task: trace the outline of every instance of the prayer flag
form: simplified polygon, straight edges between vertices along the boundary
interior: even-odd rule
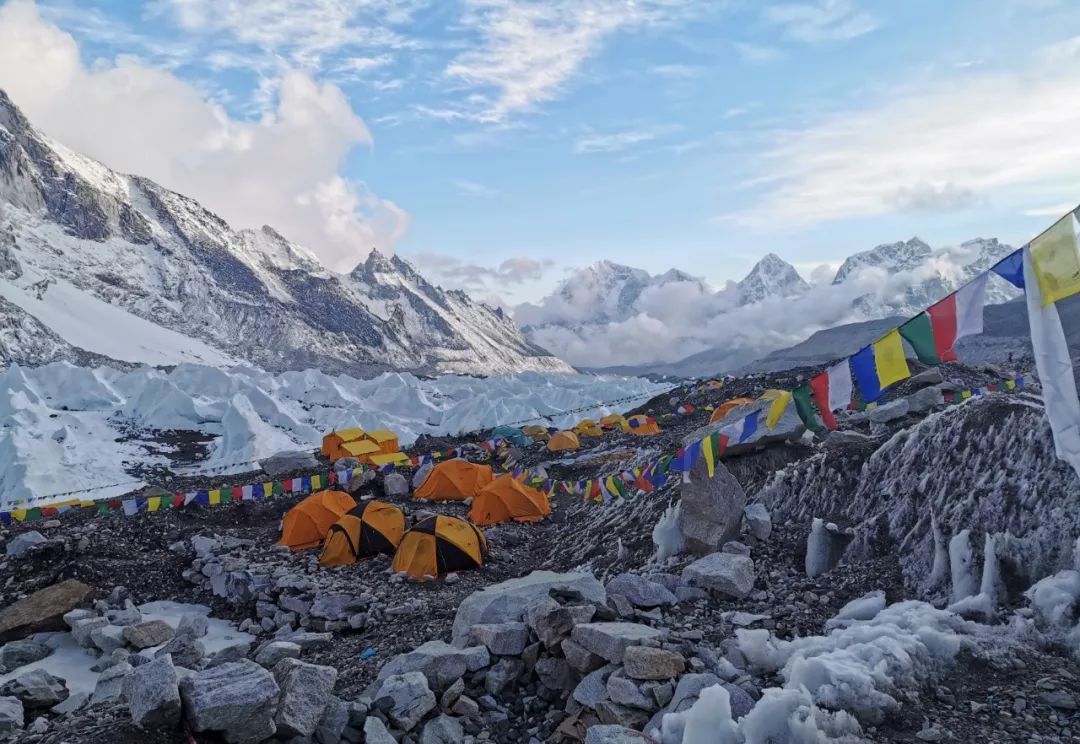
[[[1059,300],[1080,292],[1080,250],[1077,243],[1076,225],[1074,216],[1071,212],[1029,244],[1025,262],[1025,285],[1030,289],[1030,274],[1034,274],[1039,286],[1039,292],[1044,307]],[[1031,264],[1030,273],[1026,261],[1029,256]]]
[[[813,405],[811,401],[811,391],[809,386],[805,384],[795,389],[792,394],[795,402],[795,406],[800,418],[807,428],[815,432],[821,432],[824,428],[814,413]]]
[[[769,407],[766,422],[767,429],[775,429],[782,417],[792,399],[792,394],[787,391],[781,391],[781,394],[775,397]]]
[[[836,430],[837,423],[833,412],[848,407],[852,400],[853,389],[850,370],[848,362],[840,362],[830,367],[825,371],[810,380],[810,386],[825,425],[830,429]]]
[[[905,358],[901,336],[898,330],[894,329],[880,339],[851,357],[850,364],[853,375],[859,387],[863,400],[869,403],[877,399],[887,387],[910,376],[910,372]]]

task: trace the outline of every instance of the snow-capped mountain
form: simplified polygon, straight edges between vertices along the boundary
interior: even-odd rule
[[[61,359],[75,361],[100,355],[124,362],[226,364],[244,360],[274,372],[315,367],[328,372],[365,375],[390,369],[485,374],[530,370],[569,371],[568,365],[525,339],[511,319],[463,294],[430,285],[407,261],[374,253],[347,276],[327,271],[310,252],[269,228],[236,230],[195,201],[138,176],[123,175],[54,143],[35,128],[0,90],[0,359],[35,364]]]
[[[794,267],[773,253],[767,253],[752,269],[746,277],[737,284],[739,305],[755,304],[774,297],[793,297],[805,293],[810,287]]]

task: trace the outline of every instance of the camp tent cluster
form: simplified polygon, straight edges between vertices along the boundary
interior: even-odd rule
[[[378,468],[387,465],[406,465],[410,462],[408,457],[400,451],[399,438],[394,432],[384,429],[369,431],[357,427],[338,430],[326,434],[322,439],[321,453],[332,462],[344,457],[352,457],[365,464]]]

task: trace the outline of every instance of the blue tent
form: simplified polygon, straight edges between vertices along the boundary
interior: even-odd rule
[[[504,439],[515,445],[524,446],[531,444],[531,440],[519,429],[511,426],[499,426],[492,430],[489,439]]]

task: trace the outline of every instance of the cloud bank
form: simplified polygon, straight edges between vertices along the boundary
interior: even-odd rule
[[[119,171],[142,175],[199,201],[237,227],[257,227],[268,223],[288,238],[307,246],[331,269],[349,270],[374,247],[390,251],[408,228],[408,215],[394,203],[374,195],[363,183],[342,178],[339,171],[347,154],[356,147],[371,145],[371,133],[336,85],[317,82],[304,72],[286,71],[280,79],[275,108],[257,121],[234,120],[192,85],[127,55],[86,64],[73,37],[42,18],[35,5],[27,0],[13,0],[0,8],[0,85],[43,132],[72,149],[92,157]]]

